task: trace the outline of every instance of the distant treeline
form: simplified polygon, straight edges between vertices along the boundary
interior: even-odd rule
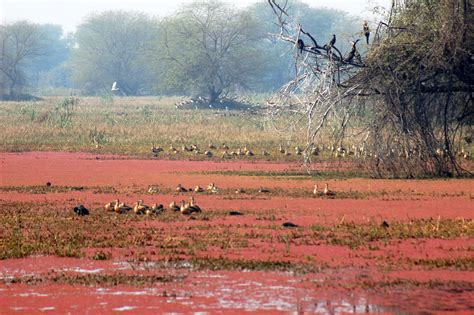
[[[42,94],[73,90],[85,95],[103,95],[111,92],[112,83],[116,82],[117,93],[124,95],[154,95],[177,94],[194,96],[199,95],[212,99],[247,90],[259,92],[273,91],[294,76],[292,59],[297,55],[296,50],[274,39],[271,34],[280,31],[274,23],[273,13],[265,0],[244,9],[239,9],[219,1],[210,0],[195,2],[182,7],[172,15],[164,18],[156,18],[145,13],[122,11],[109,11],[90,15],[83,20],[75,33],[63,35],[61,26],[48,24],[40,25],[25,21],[0,25],[0,50],[2,55],[0,67],[0,97],[13,99],[25,94]],[[358,30],[361,21],[338,10],[313,8],[299,1],[291,1],[290,13],[315,34],[321,42],[329,41],[333,32],[347,37],[338,40],[349,42]]]

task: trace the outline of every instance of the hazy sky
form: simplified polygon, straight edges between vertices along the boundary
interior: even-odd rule
[[[50,23],[62,25],[66,32],[74,31],[76,27],[86,15],[93,12],[97,12],[115,9],[132,10],[142,11],[152,15],[164,16],[170,14],[182,4],[191,2],[194,0],[0,0],[0,20],[3,22],[10,22],[24,19],[39,23]],[[388,6],[392,0],[302,0],[315,8],[320,6],[344,10],[352,14],[364,16],[369,15],[368,11],[376,5],[381,5]],[[244,7],[260,0],[235,0],[233,1],[228,1],[239,7]]]

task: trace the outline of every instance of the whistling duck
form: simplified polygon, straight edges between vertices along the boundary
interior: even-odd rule
[[[189,209],[193,212],[201,212],[201,208],[197,205],[194,202],[194,197],[190,197]]]
[[[252,151],[248,150],[244,153],[248,156],[254,156],[254,153]]]
[[[207,184],[206,190],[212,192],[216,191],[218,189],[213,182],[211,183],[208,185]]]
[[[224,143],[222,145],[222,149],[227,150],[229,150],[229,146]]]
[[[202,192],[205,190],[203,188],[198,185],[199,186],[195,186],[194,191],[195,192]]]
[[[153,143],[151,150],[154,155],[158,155],[159,153],[163,151],[163,149],[161,147],[157,146],[156,147]]]
[[[181,214],[185,214],[186,215],[191,214],[192,211],[191,211],[189,203],[185,203],[184,199],[183,201],[182,199],[180,206],[180,210]]]
[[[245,193],[245,190],[241,188],[238,188],[235,192],[236,194]]]
[[[154,187],[150,186],[152,187],[149,187],[148,191],[146,191],[150,194],[153,194],[158,192],[158,188]]]
[[[329,191],[328,185],[326,182],[325,187],[323,193],[324,195],[329,196],[334,196],[335,194],[335,192],[334,192],[330,190]]]
[[[318,186],[316,183],[314,186],[313,194],[315,195],[319,195]]]
[[[151,210],[155,212],[156,214],[156,212],[160,212],[164,210],[164,206],[162,204],[158,204],[154,203],[151,208]]]
[[[118,201],[119,200],[115,200],[115,201],[107,203],[106,205],[105,203],[104,209],[107,211],[114,211],[114,208]]]
[[[175,190],[177,191],[175,192],[186,192],[189,191],[180,184],[178,184]]]
[[[284,149],[283,148],[281,144],[279,146],[279,152],[283,154],[287,151]]]
[[[204,155],[206,155],[208,157],[212,157],[213,155],[213,154],[210,150],[206,150],[204,153]]]
[[[115,203],[114,210],[117,213],[121,214],[129,211],[133,209],[132,208],[128,206],[124,203],[120,203],[118,199],[117,199]]]
[[[180,207],[174,202],[176,201],[172,201],[169,206],[169,209],[173,211],[180,211]]]
[[[213,142],[209,141],[208,148],[211,149],[216,149],[216,147],[211,143]]]
[[[135,204],[133,208],[134,213],[137,214],[144,214],[149,208],[149,206],[143,204],[143,200],[138,200]]]
[[[311,154],[317,156],[320,154],[320,151],[318,147],[313,147],[311,151]]]
[[[271,155],[265,150],[263,150],[262,153],[263,156],[266,156]]]

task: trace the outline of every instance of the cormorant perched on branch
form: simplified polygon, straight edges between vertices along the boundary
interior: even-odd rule
[[[305,46],[304,41],[302,39],[298,39],[297,42],[297,47],[302,55],[303,51],[303,50]]]
[[[329,44],[330,47],[333,47],[336,42],[336,36],[337,35],[333,34],[333,38],[331,40]]]
[[[357,43],[360,39],[355,40],[357,41],[352,42],[352,48],[348,55],[344,60],[346,62],[351,62],[355,55],[356,55],[357,51],[356,45]]]
[[[368,23],[368,21],[364,21],[363,28],[366,39],[367,44],[369,44],[370,30]]]

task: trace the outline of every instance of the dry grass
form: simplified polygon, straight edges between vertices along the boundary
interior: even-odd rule
[[[225,142],[233,149],[247,144],[262,159],[261,152],[264,149],[274,154],[269,158],[288,159],[282,155],[277,155],[278,144],[287,144],[287,140],[263,122],[263,115],[240,111],[178,110],[173,107],[178,98],[141,97],[137,98],[117,98],[81,97],[78,104],[75,108],[71,126],[61,127],[57,120],[56,108],[63,98],[51,97],[39,102],[0,102],[0,123],[3,128],[0,138],[0,151],[28,151],[37,150],[94,152],[150,156],[150,148],[153,143],[168,149],[171,143],[180,151],[182,143],[188,145],[195,143],[204,151],[210,141],[219,146]],[[169,158],[196,158],[194,154],[181,152],[177,155],[170,155]],[[215,155],[220,157],[222,149],[214,150]],[[94,143],[92,135],[102,133]],[[305,142],[301,139],[291,139],[301,145]]]
[[[61,104],[66,103],[63,97],[48,97],[41,101],[35,102],[0,102],[0,124],[2,128],[0,135],[0,151],[12,152],[39,151],[87,152],[126,155],[143,158],[152,158],[150,147],[154,144],[164,148],[165,152],[160,153],[160,159],[203,160],[222,160],[222,143],[226,143],[232,152],[246,145],[256,156],[229,156],[225,159],[280,161],[302,161],[304,157],[295,154],[295,147],[304,148],[306,143],[306,133],[301,126],[294,126],[293,131],[276,132],[274,126],[284,125],[288,118],[283,115],[269,123],[264,111],[254,104],[249,111],[185,110],[177,110],[174,105],[180,100],[176,97],[80,97],[78,103],[73,106],[72,116],[65,118],[66,110]],[[313,157],[313,161],[332,161],[330,168],[337,171],[347,171],[348,165],[340,162],[357,161],[355,157],[334,158],[332,152],[325,150],[317,157]],[[182,144],[187,145],[195,144],[201,149],[201,154],[197,155],[193,152],[182,152],[181,148]],[[321,135],[322,142],[315,144],[321,148],[328,148],[331,144],[329,135]],[[208,147],[209,140],[218,148],[212,150],[214,155],[211,159],[202,154]],[[279,152],[280,143],[292,155],[288,156]],[[181,152],[174,154],[169,150],[171,143]],[[344,143],[347,148],[361,143]],[[472,163],[466,163],[468,169],[472,169]],[[270,155],[265,156],[261,153],[266,150]],[[361,169],[356,169],[354,173],[361,174]],[[465,148],[472,152],[473,146]]]

